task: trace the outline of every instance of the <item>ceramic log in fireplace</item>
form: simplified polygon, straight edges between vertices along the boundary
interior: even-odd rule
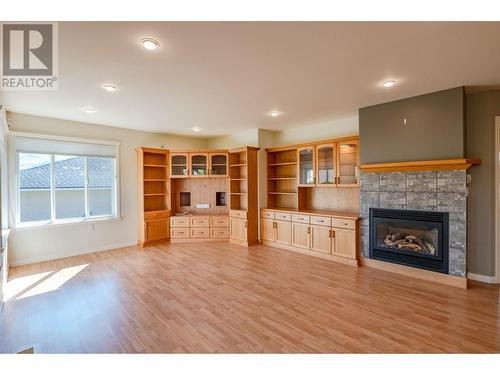
[[[449,231],[448,224],[448,213],[443,212],[421,211],[369,208],[370,217],[369,228],[370,233],[369,242],[370,258],[419,268],[442,273],[448,273],[448,235]]]

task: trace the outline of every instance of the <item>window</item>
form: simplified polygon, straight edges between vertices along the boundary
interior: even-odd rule
[[[63,221],[113,217],[117,216],[117,195],[116,156],[117,146],[103,145],[94,145],[86,143],[49,140],[19,137],[16,142],[18,181],[18,207],[17,222],[22,224],[37,222],[59,222]]]

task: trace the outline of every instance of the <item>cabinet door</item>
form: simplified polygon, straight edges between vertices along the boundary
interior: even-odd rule
[[[335,186],[336,170],[336,149],[335,144],[331,143],[326,144],[321,144],[316,146],[316,174],[315,172],[317,186]]]
[[[311,225],[311,250],[330,254],[332,245],[331,232],[331,228],[327,226]]]
[[[192,177],[207,177],[208,175],[208,154],[206,153],[190,153],[189,156],[190,156],[191,176]]]
[[[337,185],[341,187],[350,187],[359,185],[359,149],[357,140],[339,142],[338,147]]]
[[[163,219],[149,220],[145,221],[145,240],[148,242],[152,241],[156,241],[166,239],[169,237],[169,218]]]
[[[274,241],[276,240],[275,233],[275,223],[273,219],[271,219],[261,218],[261,239],[267,241]]]
[[[292,246],[306,249],[310,249],[310,228],[309,224],[297,223],[293,222],[292,225]]]
[[[355,259],[357,258],[356,249],[356,231],[352,229],[334,228],[332,230],[333,241],[332,254],[348,258]]]
[[[172,178],[187,177],[189,176],[188,153],[170,153],[170,175]]]
[[[298,164],[298,186],[313,186],[315,183],[314,168],[315,170],[315,159],[314,146],[298,148],[298,158],[297,156]]]
[[[276,242],[279,243],[287,245],[291,245],[292,233],[292,223],[288,221],[276,221],[275,224],[276,231],[275,235],[276,239]]]
[[[209,174],[213,176],[222,177],[228,177],[228,153],[210,153],[210,170]]]
[[[246,223],[247,223],[246,219],[242,218],[231,217],[230,220],[230,236],[235,239],[243,241],[247,241],[247,227]]]

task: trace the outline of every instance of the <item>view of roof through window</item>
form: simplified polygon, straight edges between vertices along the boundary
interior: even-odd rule
[[[50,189],[50,156],[38,154],[20,154],[19,162],[20,166],[20,186],[21,190],[37,189]],[[56,188],[76,189],[85,187],[85,157],[73,156],[57,156],[54,163]],[[95,157],[87,157],[88,169],[88,186],[92,188],[109,188],[112,186],[113,172],[113,159],[109,158]]]

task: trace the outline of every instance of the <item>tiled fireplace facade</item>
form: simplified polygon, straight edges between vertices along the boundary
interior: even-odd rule
[[[399,172],[386,173],[382,172],[362,172],[360,182],[361,237],[361,248],[362,256],[369,257],[369,208],[388,208],[408,210],[417,210],[449,212],[449,274],[452,275],[465,277],[466,269],[466,201],[467,191],[465,170],[452,171]]]

